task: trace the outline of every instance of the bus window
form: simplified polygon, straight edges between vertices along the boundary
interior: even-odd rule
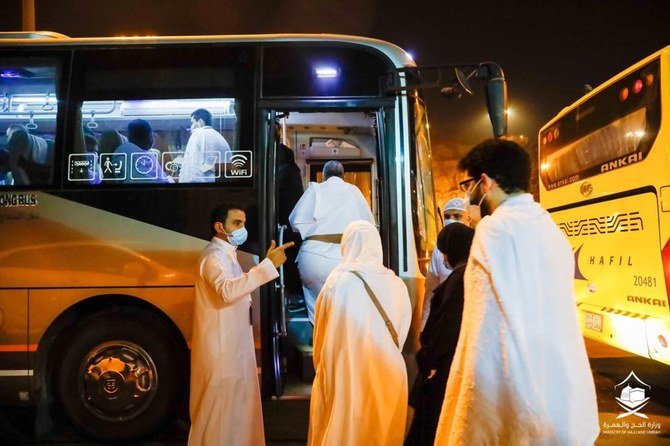
[[[550,190],[586,178],[640,161],[646,157],[658,133],[660,124],[659,71],[659,61],[656,60],[611,85],[572,110],[540,134],[540,176],[546,188]]]
[[[253,140],[247,137],[243,141],[239,131],[241,110],[251,113],[250,99],[253,76],[249,76],[253,59],[246,48],[215,47],[199,48],[159,48],[146,49],[139,48],[120,51],[81,50],[74,58],[74,70],[78,77],[70,103],[78,106],[73,118],[82,122],[76,126],[67,160],[64,164],[65,177],[71,186],[134,184],[167,185],[224,183],[228,185],[249,186],[253,184]],[[252,129],[248,128],[247,134],[253,135]]]
[[[0,188],[25,185],[38,186],[47,186],[53,184],[53,166],[58,103],[57,92],[58,79],[60,75],[60,63],[56,60],[44,58],[7,58],[0,61]]]
[[[236,102],[234,98],[207,98],[203,99],[168,99],[84,101],[81,108],[82,133],[74,145],[75,150],[68,157],[67,173],[69,182],[84,182],[90,184],[117,183],[131,184],[146,183],[160,184],[195,183],[209,183],[221,181],[243,162],[239,155],[232,153],[238,148],[237,131]]]

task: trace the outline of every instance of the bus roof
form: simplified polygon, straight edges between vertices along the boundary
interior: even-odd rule
[[[661,56],[670,54],[670,46],[667,46],[643,59],[607,80],[591,91],[584,95],[573,103],[563,108],[562,110],[540,129],[540,133],[555,123],[571,110],[578,106],[608,87],[610,85],[623,77],[636,70],[640,67]]]
[[[252,43],[275,42],[323,42],[346,43],[364,46],[375,49],[387,56],[397,68],[415,66],[415,62],[403,49],[391,43],[378,39],[356,36],[333,34],[261,34],[239,35],[207,35],[185,36],[127,36],[84,38],[70,38],[65,35],[46,31],[48,32],[18,33],[0,33],[0,47],[5,46],[71,46],[117,44],[144,44],[201,43]]]

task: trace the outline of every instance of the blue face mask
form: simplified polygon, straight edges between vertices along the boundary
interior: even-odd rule
[[[228,237],[228,241],[231,245],[235,246],[239,246],[244,243],[247,239],[248,233],[245,227],[243,227],[233,231],[230,233],[224,232]]]

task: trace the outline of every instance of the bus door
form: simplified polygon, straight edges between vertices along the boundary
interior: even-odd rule
[[[268,183],[268,203],[274,203],[272,233],[267,237],[281,243],[292,241],[297,245],[287,251],[287,262],[280,268],[280,278],[275,286],[271,308],[272,344],[272,371],[274,378],[275,395],[296,398],[309,397],[315,372],[313,365],[313,327],[308,318],[299,272],[295,260],[300,247],[301,237],[291,229],[288,218],[296,202],[311,182],[322,182],[322,168],[329,160],[338,160],[343,164],[345,172],[344,180],[358,187],[369,204],[377,223],[380,222],[379,154],[382,153],[377,132],[377,114],[361,111],[323,112],[281,111],[268,113],[268,153],[273,153],[275,157],[269,157],[268,168],[273,170],[269,178],[276,180]]]

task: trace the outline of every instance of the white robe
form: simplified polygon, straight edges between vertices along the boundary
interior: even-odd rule
[[[337,177],[331,177],[324,182],[320,183],[311,182],[291,213],[289,219],[294,231],[299,232],[303,240],[312,235],[341,234],[350,222],[357,220],[365,220],[374,224],[374,218],[367,202],[358,188]],[[296,259],[299,269],[309,320],[314,323],[314,310],[317,297],[328,275],[342,260],[339,244],[310,240],[303,243]]]
[[[191,350],[191,381],[190,404],[191,427],[188,444],[192,446],[264,445],[264,430],[252,326],[250,320],[251,291],[279,276],[271,260],[266,259],[244,274],[236,256],[236,248],[216,236],[202,253],[199,262],[199,272],[195,287],[194,323]]]
[[[509,198],[488,217],[483,218],[477,227],[465,276],[465,300],[460,336],[451,368],[436,437],[436,445],[592,445],[599,433],[595,388],[576,313],[573,283],[574,259],[570,246],[547,212],[534,202],[530,193]]]
[[[181,166],[179,174],[179,183],[188,183],[214,182],[216,173],[216,163],[225,163],[225,153],[231,150],[228,143],[222,135],[210,126],[193,129],[184,153],[184,160]]]
[[[376,241],[370,242],[359,236],[348,238],[349,228],[343,238],[344,261],[330,274],[317,302],[314,338],[314,362],[316,373],[311,396],[308,445],[313,446],[388,446],[401,445],[404,439],[407,404],[407,374],[401,350],[410,327],[412,311],[408,291],[402,280],[382,265],[382,247],[376,228],[368,222],[358,221],[348,228],[364,227],[368,236],[376,237]],[[374,292],[397,332],[400,348],[396,345],[379,312],[366,292],[362,281],[349,271],[360,272]],[[354,247],[347,252],[348,239]]]

